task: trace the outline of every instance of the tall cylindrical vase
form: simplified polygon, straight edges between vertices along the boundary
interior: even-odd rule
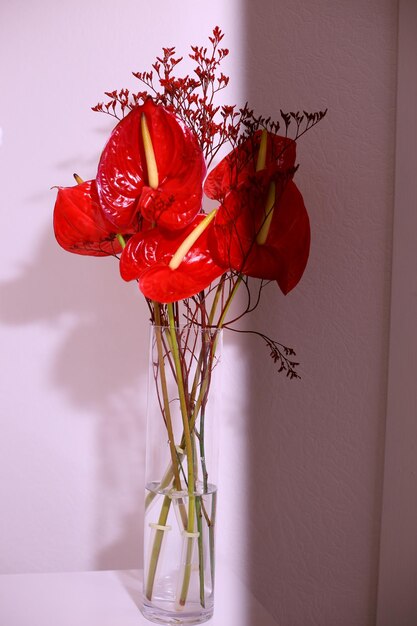
[[[142,612],[149,620],[163,624],[197,624],[207,620],[213,615],[214,599],[215,546],[218,450],[218,419],[220,368],[222,341],[222,331],[193,325],[180,328],[151,326],[147,416],[146,480],[144,538],[144,578]]]

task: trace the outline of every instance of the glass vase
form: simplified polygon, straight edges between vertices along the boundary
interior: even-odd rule
[[[215,546],[218,452],[218,412],[215,405],[219,400],[220,367],[222,344],[222,331],[190,325],[182,328],[151,326],[148,388],[144,544],[144,575],[142,612],[147,619],[162,624],[198,624],[211,618],[214,606]]]

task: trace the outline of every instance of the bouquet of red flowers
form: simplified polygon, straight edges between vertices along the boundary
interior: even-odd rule
[[[280,113],[279,121],[257,117],[247,104],[242,107],[217,104],[217,97],[230,81],[219,69],[229,50],[221,47],[223,33],[215,27],[208,47],[192,46],[190,56],[195,64],[193,75],[176,76],[176,68],[183,58],[176,58],[175,48],[165,48],[148,72],[134,73],[145,89],[134,94],[125,89],[107,93],[108,101],[94,106],[94,110],[114,116],[118,121],[101,155],[95,179],[85,182],[75,174],[77,186],[59,188],[54,213],[54,228],[57,241],[65,250],[82,255],[118,257],[122,279],[136,281],[149,307],[152,325],[168,329],[167,339],[161,332],[155,336],[158,350],[155,367],[161,413],[168,433],[169,454],[168,473],[160,481],[161,489],[188,493],[188,506],[182,505],[182,530],[187,532],[187,541],[202,536],[204,519],[211,530],[215,522],[204,510],[203,494],[208,492],[207,469],[202,435],[210,380],[215,361],[218,329],[227,328],[256,307],[266,284],[274,280],[285,295],[294,288],[302,277],[309,256],[310,230],[308,215],[301,194],[293,180],[296,169],[296,140],[324,117],[326,111]],[[279,369],[292,378],[298,376],[292,350],[259,331]],[[158,522],[145,585],[145,597],[151,603],[161,543],[158,536],[167,526]],[[181,436],[174,436],[172,401],[167,395],[166,368],[174,374],[182,426]],[[190,584],[192,559],[190,547],[181,576],[182,582],[176,600],[177,608],[185,605]],[[183,324],[206,330],[202,348],[184,343],[181,328]],[[242,284],[248,295],[246,307],[233,321],[226,318],[233,299]],[[200,605],[205,608],[208,596],[204,580],[203,550],[199,549]],[[202,197],[215,201],[213,209],[205,213]],[[210,170],[217,156],[226,155]],[[190,349],[194,359],[186,360]],[[203,480],[199,481],[199,461]],[[150,494],[147,505],[155,498]]]

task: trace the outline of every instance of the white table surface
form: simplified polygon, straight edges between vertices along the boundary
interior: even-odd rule
[[[0,575],[0,626],[151,626],[150,622],[143,617],[138,608],[141,590],[141,572],[136,570],[88,572]],[[215,612],[213,618],[206,623],[210,626],[277,626],[276,622],[232,572],[219,572],[216,584]]]

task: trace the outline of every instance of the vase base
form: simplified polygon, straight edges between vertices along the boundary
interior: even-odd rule
[[[213,617],[213,609],[198,613],[193,613],[185,611],[183,612],[176,612],[163,610],[153,606],[148,606],[145,604],[140,607],[140,609],[145,618],[152,622],[166,626],[177,625],[186,625],[190,626],[204,623]]]

